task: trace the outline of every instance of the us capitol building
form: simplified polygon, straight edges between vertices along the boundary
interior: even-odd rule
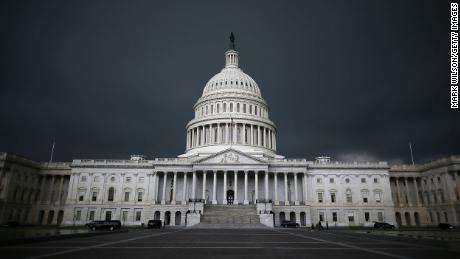
[[[175,158],[155,158],[150,160],[140,155],[133,155],[129,160],[109,160],[75,159],[71,162],[37,162],[9,153],[0,153],[0,225],[14,220],[22,224],[47,224],[82,225],[92,220],[109,219],[121,220],[124,225],[141,225],[152,219],[162,219],[168,225],[192,226],[198,224],[202,226],[235,224],[251,226],[264,225],[269,227],[278,226],[282,220],[296,221],[302,226],[310,226],[320,221],[331,226],[372,226],[374,221],[383,221],[400,226],[430,226],[444,221],[458,226],[460,219],[460,156],[452,156],[421,165],[404,165],[390,166],[385,162],[336,162],[327,157],[319,157],[312,161],[304,159],[288,159],[277,153],[277,125],[270,120],[268,106],[257,83],[239,68],[239,53],[236,49],[232,33],[229,49],[225,53],[225,67],[208,81],[204,88],[203,93],[194,106],[194,117],[186,126],[186,152]]]

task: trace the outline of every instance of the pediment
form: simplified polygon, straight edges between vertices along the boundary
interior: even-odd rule
[[[264,164],[265,162],[259,159],[234,149],[227,149],[225,150],[205,158],[196,161],[197,164]]]

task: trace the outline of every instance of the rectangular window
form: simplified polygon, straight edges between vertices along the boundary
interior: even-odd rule
[[[334,183],[334,178],[330,178],[329,181],[330,179],[330,183]]]
[[[323,193],[322,192],[318,192],[317,194],[318,198],[318,203],[322,203],[323,201]]]
[[[246,113],[246,104],[243,104],[243,113]]]
[[[336,201],[336,193],[331,193],[331,203],[335,203]]]
[[[143,197],[143,193],[142,192],[138,192],[138,202],[142,202]]]
[[[352,203],[352,197],[351,193],[347,193],[346,195],[346,199],[348,203]]]
[[[233,112],[233,103],[230,103],[230,112]]]
[[[97,199],[97,194],[99,193],[95,192],[92,192],[92,201],[96,201]]]
[[[316,181],[319,185],[320,184],[322,183],[321,178],[317,178]]]
[[[365,212],[364,214],[365,218],[365,221],[368,222],[369,222],[370,218],[370,213],[369,212]]]
[[[80,193],[79,196],[79,201],[83,201],[84,199],[84,193]]]
[[[319,212],[319,221],[324,221],[324,213],[323,212]]]
[[[76,221],[80,221],[81,219],[81,210],[77,210],[76,212],[75,219]]]
[[[127,202],[129,201],[130,192],[125,192],[124,201]]]
[[[332,212],[332,216],[333,222],[337,222],[337,212]]]
[[[378,212],[377,214],[378,220],[379,222],[383,222],[383,212]]]
[[[361,178],[361,183],[366,183],[366,179],[365,178]]]
[[[348,221],[350,222],[354,222],[354,215],[353,214],[349,214],[348,217]]]
[[[91,212],[90,210],[89,216],[89,220],[93,221],[94,219],[95,213],[96,212],[92,210]]]
[[[381,202],[381,193],[379,192],[375,192],[374,194],[375,198],[374,196],[376,202],[379,203]]]
[[[237,112],[240,112],[240,103],[237,103]]]
[[[128,211],[123,211],[122,214],[122,221],[125,222],[127,221],[128,215]]]
[[[374,178],[374,183],[378,183],[378,178]]]
[[[86,176],[82,176],[81,178],[81,182],[86,182],[87,178]]]
[[[135,217],[135,221],[141,221],[141,211],[136,211]]]
[[[368,202],[368,198],[367,197],[363,197],[363,203],[367,203]]]

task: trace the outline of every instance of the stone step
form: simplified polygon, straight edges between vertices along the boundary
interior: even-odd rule
[[[205,205],[202,218],[201,216],[201,223],[211,225],[248,225],[260,225],[260,220],[254,206],[249,205]]]
[[[192,227],[192,228],[205,229],[266,229],[267,227],[259,223],[260,224],[215,224],[201,223]]]

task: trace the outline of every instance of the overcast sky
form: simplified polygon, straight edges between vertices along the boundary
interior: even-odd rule
[[[241,68],[255,79],[270,107],[270,117],[278,126],[278,153],[290,158],[313,158],[319,155],[328,155],[337,160],[387,160],[393,163],[408,163],[410,159],[408,143],[412,141],[416,162],[423,162],[448,155],[459,154],[460,110],[450,110],[449,68],[450,64],[450,9],[448,1],[139,1],[0,1],[0,26],[2,38],[0,44],[0,151],[12,152],[37,160],[48,160],[52,143],[55,138],[55,160],[68,161],[74,158],[92,158],[123,159],[132,154],[143,154],[149,157],[175,157],[185,151],[185,124],[194,117],[193,107],[208,80],[222,69],[230,31],[235,33]]]

